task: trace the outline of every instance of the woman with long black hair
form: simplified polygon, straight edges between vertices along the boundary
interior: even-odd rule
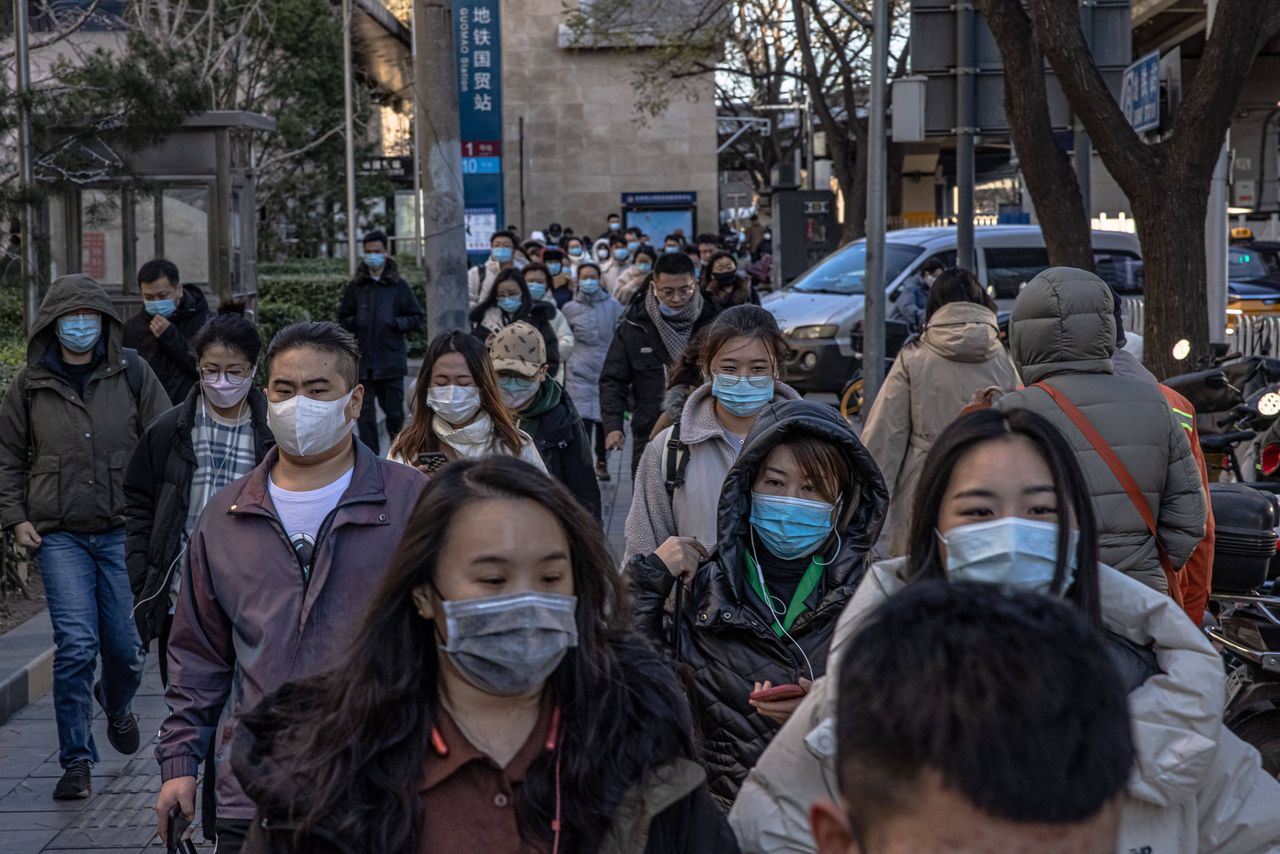
[[[543,335],[546,345],[548,370],[551,375],[557,375],[562,361],[559,338],[554,327],[554,320],[558,313],[557,303],[543,298],[535,299],[522,272],[513,268],[498,273],[493,290],[469,313],[473,334],[487,344],[496,332],[518,321],[529,323]]]
[[[260,808],[245,852],[476,852],[622,852],[719,854],[738,850],[725,821],[704,789],[705,772],[694,760],[690,714],[671,668],[623,625],[627,608],[599,527],[560,484],[523,463],[504,457],[446,466],[427,488],[346,660],[328,676],[286,686],[245,718],[233,750],[233,767]]]

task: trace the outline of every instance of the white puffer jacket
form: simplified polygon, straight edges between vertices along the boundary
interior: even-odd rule
[[[1172,600],[1106,565],[1098,568],[1104,628],[1137,644],[1153,648],[1160,671],[1128,695],[1138,762],[1124,802],[1117,854],[1146,851],[1156,854],[1280,854],[1280,785],[1263,771],[1258,753],[1221,725],[1225,674],[1220,656]],[[831,678],[821,678],[748,775],[729,818],[744,853],[815,854],[808,819],[809,808],[816,800],[837,798],[835,771],[835,684]],[[904,586],[905,558],[876,563],[841,616],[833,639],[827,673],[837,674],[844,644],[877,606]]]

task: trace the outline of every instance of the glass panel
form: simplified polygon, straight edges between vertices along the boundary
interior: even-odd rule
[[[1048,255],[1045,248],[1028,247],[1024,248],[989,248],[984,250],[986,259],[988,292],[998,299],[1015,299],[1024,285],[1040,272],[1049,267]]]
[[[139,192],[134,196],[135,226],[136,237],[135,248],[135,256],[136,264],[139,269],[148,261],[161,255],[161,251],[157,243],[156,216],[156,194]]]
[[[232,293],[241,293],[242,269],[242,249],[243,245],[241,229],[243,220],[241,214],[241,190],[232,190],[231,201],[230,240],[231,244],[231,287]]]
[[[862,241],[837,252],[806,273],[791,286],[800,291],[840,294],[863,294],[866,268],[866,245]],[[886,247],[885,270],[885,285],[893,281],[909,263],[920,254],[920,247],[889,243]]]
[[[1094,251],[1096,273],[1122,296],[1141,296],[1143,281],[1141,260],[1133,253],[1117,251]]]
[[[1232,247],[1228,250],[1228,277],[1230,281],[1245,281],[1266,276],[1268,271],[1263,259],[1256,253],[1250,249],[1243,249]]]
[[[209,220],[209,189],[205,187],[166,188],[163,192],[164,209],[163,214],[164,242],[166,257],[178,266],[182,280],[199,286],[207,292],[209,277],[209,242],[208,238]]]
[[[120,192],[86,189],[81,192],[81,271],[101,283],[119,288],[123,287],[122,224],[122,206]]]

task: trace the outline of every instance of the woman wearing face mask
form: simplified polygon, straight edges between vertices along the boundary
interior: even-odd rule
[[[632,502],[625,526],[625,558],[660,550],[665,560],[682,554],[681,567],[688,570],[717,543],[717,506],[722,485],[756,419],[769,403],[799,398],[794,390],[777,380],[787,347],[772,313],[756,306],[738,306],[719,314],[709,327],[698,358],[702,373],[708,379],[685,402],[679,421],[647,443],[636,472]]]
[[[746,275],[738,271],[736,260],[730,252],[718,251],[710,256],[702,271],[701,286],[707,297],[715,301],[723,308],[746,304],[760,305],[760,298]]]
[[[732,854],[737,845],[704,787],[705,773],[694,758],[689,711],[671,668],[624,625],[625,604],[599,528],[559,485],[513,460],[494,459],[451,466],[432,480],[343,663],[327,676],[287,685],[247,716],[232,749],[234,769],[259,807],[246,854],[297,852],[449,852],[479,854],[592,851],[643,854]]]
[[[862,577],[866,556],[879,533],[889,496],[877,468],[849,425],[828,405],[796,400],[770,406],[757,419],[745,447],[725,479],[718,507],[721,528],[715,556],[694,571],[681,559],[672,560],[663,550],[633,558],[628,566],[638,627],[693,672],[695,714],[699,721],[714,795],[726,806],[732,802],[741,783],[774,734],[799,703],[803,690],[827,669],[827,650],[839,615]],[[664,617],[665,604],[678,580],[688,584],[687,602],[677,603],[675,622]],[[758,694],[781,686],[793,693],[780,697]]]
[[[489,297],[471,311],[470,316],[474,335],[486,342],[499,330],[518,321],[524,321],[539,330],[546,340],[549,369],[554,376],[558,373],[562,361],[559,349],[559,340],[553,324],[558,311],[557,303],[544,299],[534,299],[522,271],[508,270],[501,273]]]
[[[457,331],[439,333],[430,343],[417,379],[411,404],[411,421],[393,440],[388,459],[417,467],[426,474],[433,474],[446,462],[464,458],[479,458],[492,455],[516,456],[541,469],[545,469],[531,438],[517,429],[500,396],[493,368],[483,344],[473,336]]]
[[[608,240],[605,246],[605,257],[599,258],[601,269],[601,279],[604,290],[611,294],[615,294],[622,273],[630,266],[631,253],[626,240],[621,234],[615,232]]]
[[[1002,584],[1061,597],[1077,607],[1104,632],[1127,687],[1138,762],[1123,803],[1118,852],[1146,850],[1184,854],[1207,851],[1247,854],[1272,851],[1280,832],[1280,786],[1261,769],[1257,753],[1221,726],[1224,678],[1221,658],[1173,600],[1098,562],[1097,529],[1088,487],[1072,448],[1045,418],[1024,410],[985,410],[960,418],[937,440],[925,461],[906,557],[880,562],[871,569],[839,621],[828,668],[835,668],[842,641],[851,636],[878,604],[908,584],[925,579],[960,580]],[[833,779],[833,684],[820,679],[749,776],[730,818],[746,851],[815,851],[806,819],[812,800],[830,797],[824,780]]]
[[[940,275],[929,290],[924,333],[904,344],[867,418],[862,437],[884,474],[892,495],[888,555],[906,555],[911,508],[924,460],[931,446],[979,390],[995,387],[1008,391],[1018,387],[1018,377],[1010,357],[1000,341],[995,306],[977,279],[968,271],[954,267]]]
[[[547,270],[550,277],[550,295],[559,308],[572,299],[573,294],[572,281],[572,272],[570,266],[565,259],[565,253],[557,247],[549,246],[543,252],[542,263]]]
[[[549,323],[556,337],[560,365],[555,377],[556,381],[564,382],[566,366],[569,362],[575,347],[575,337],[567,317],[557,305],[549,291],[550,276],[545,266],[539,263],[531,263],[522,272],[531,298],[534,304],[544,303],[556,310]]]
[[[624,307],[630,305],[637,295],[646,292],[651,282],[658,253],[650,246],[641,245],[632,253],[633,261],[619,276],[616,286],[612,293]]]
[[[144,647],[149,648],[152,638],[159,639],[159,663],[162,682],[168,684],[166,652],[186,544],[208,499],[219,489],[251,472],[275,442],[268,427],[266,397],[252,386],[261,340],[255,325],[244,317],[244,303],[223,304],[216,316],[191,340],[201,381],[183,401],[156,419],[141,436],[123,480],[126,505],[126,563],[135,600],[134,617]]]
[[[598,268],[588,264],[579,269],[578,291],[573,301],[566,304],[563,310],[572,330],[575,341],[574,358],[567,364],[565,388],[576,405],[588,433],[594,435],[595,474],[599,480],[610,480],[605,445],[605,432],[601,415],[599,381],[614,334],[624,310],[623,306],[605,290]]]
[[[570,277],[576,278],[579,265],[588,259],[582,240],[577,237],[569,237],[565,239],[563,247],[568,259]]]

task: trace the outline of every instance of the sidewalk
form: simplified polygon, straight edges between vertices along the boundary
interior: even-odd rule
[[[154,802],[160,787],[159,767],[154,759],[155,736],[166,712],[156,659],[153,653],[133,708],[139,715],[144,745],[134,757],[120,757],[107,742],[105,717],[99,709],[94,719],[94,735],[103,761],[94,769],[92,798],[84,801],[55,801],[50,797],[61,772],[57,759],[57,735],[51,691],[47,690],[0,727],[0,854],[37,854],[42,851],[69,854],[106,854],[112,852],[164,851],[155,834]],[[603,522],[611,551],[620,559],[623,545],[623,528],[631,498],[630,445],[608,456],[612,480],[601,483]],[[48,652],[52,638],[45,612],[0,639],[0,664],[24,653],[32,659]],[[198,817],[195,838],[200,852],[212,852],[213,846],[202,841]],[[12,636],[26,629],[18,638],[23,645],[20,653]]]

